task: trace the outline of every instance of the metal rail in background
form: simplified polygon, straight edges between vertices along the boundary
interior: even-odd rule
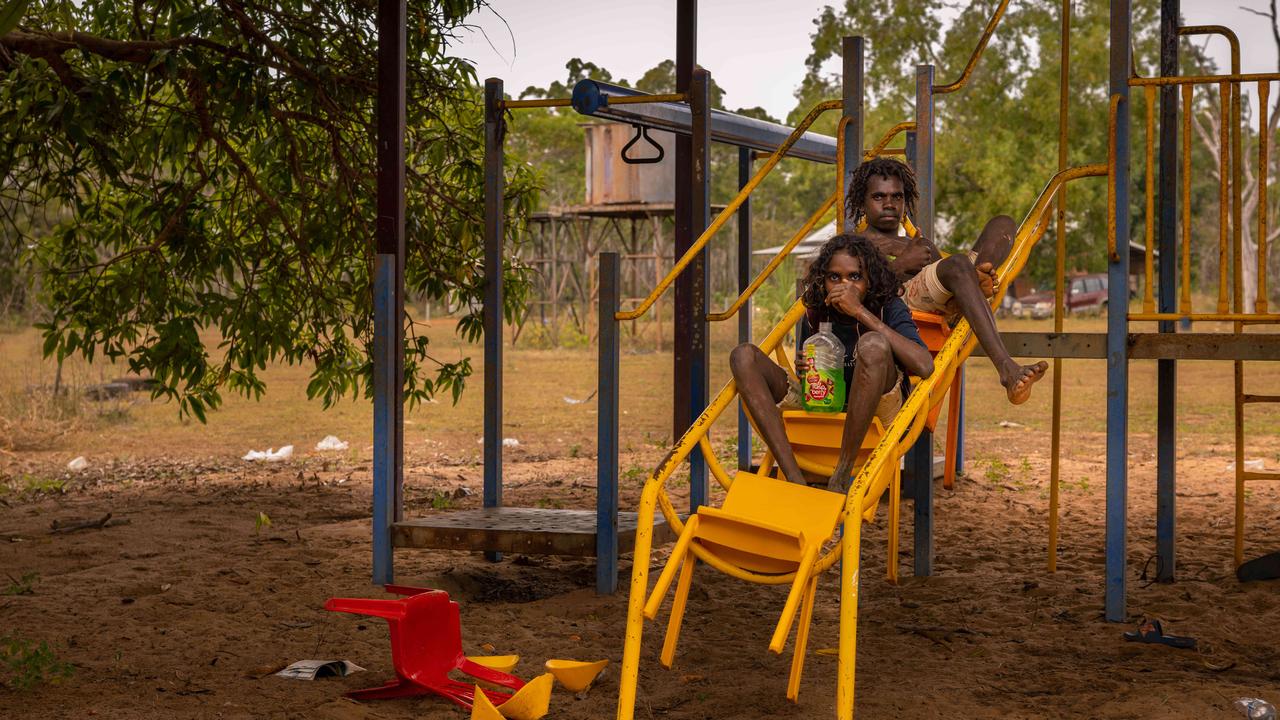
[[[934,95],[943,95],[959,90],[967,84],[978,62],[985,50],[992,36],[1003,16],[1010,0],[1002,0],[989,21],[979,42],[972,53],[969,60],[959,78],[953,82],[943,85],[933,85],[932,90]]]
[[[605,100],[614,105],[666,102],[680,103],[687,102],[689,96],[685,93],[655,94],[654,95],[642,94],[635,96],[616,96]],[[573,107],[573,98],[542,98],[544,99],[516,100],[505,100],[500,103],[502,110],[563,107]]]
[[[844,205],[844,186],[838,186],[836,193],[828,197],[783,247],[779,249],[757,276],[745,288],[727,309],[721,312],[707,314],[707,321],[720,322],[731,318],[742,309],[753,295],[782,263],[792,250],[807,236],[833,206],[837,208],[837,218]],[[912,122],[902,122],[890,128],[875,146],[862,156],[863,163],[884,152],[886,146],[900,133],[913,130],[916,125]],[[837,154],[840,160],[837,164],[837,176],[843,176],[843,151]],[[838,132],[839,137],[843,148],[843,133]]]
[[[1049,503],[1048,572],[1056,572],[1059,529],[1061,408],[1063,359],[1054,357],[1052,364],[1053,379],[1051,411],[1051,458]],[[1068,165],[1068,129],[1070,50],[1071,0],[1062,0],[1061,7],[1058,160],[1058,172],[1064,171]],[[1063,333],[1065,311],[1064,304],[1067,189],[1065,185],[1058,193],[1055,234],[1055,288],[1054,333]]]
[[[1143,88],[1146,105],[1147,133],[1145,151],[1147,161],[1148,193],[1145,218],[1148,229],[1145,246],[1147,255],[1143,270],[1145,286],[1141,312],[1129,313],[1129,321],[1228,321],[1250,323],[1280,323],[1280,313],[1269,313],[1266,300],[1267,278],[1267,250],[1265,236],[1268,220],[1264,205],[1267,194],[1267,139],[1262,132],[1257,160],[1259,192],[1257,268],[1257,303],[1251,311],[1243,306],[1243,214],[1241,85],[1246,82],[1256,83],[1259,98],[1264,102],[1259,116],[1264,128],[1268,111],[1265,104],[1270,94],[1270,82],[1280,80],[1280,74],[1242,74],[1234,71],[1231,75],[1182,77],[1130,78],[1129,86]],[[1149,229],[1155,225],[1155,206],[1151,196],[1155,134],[1153,128],[1156,87],[1180,87],[1182,110],[1181,216],[1182,234],[1180,261],[1181,289],[1177,311],[1164,308],[1156,312],[1152,289],[1156,278],[1152,259],[1154,242]],[[1221,119],[1217,135],[1218,213],[1218,288],[1216,307],[1212,312],[1196,312],[1191,293],[1191,226],[1192,120],[1196,85],[1217,86],[1217,104]],[[1215,26],[1195,26],[1179,29],[1180,34],[1222,33],[1226,29]],[[1232,41],[1233,70],[1239,70],[1238,42]],[[1116,250],[1115,239],[1109,235],[1109,251],[1114,259]]]
[[[613,84],[587,79],[575,84],[571,105],[579,114],[686,135],[692,132],[692,114],[688,105]],[[772,153],[785,144],[792,134],[792,127],[713,109],[710,114],[711,141]],[[807,131],[788,146],[786,156],[828,164],[836,163],[837,144],[835,138]]]
[[[634,310],[616,313],[617,320],[634,320],[645,314],[656,301],[673,283],[703,248],[712,236],[722,228],[764,179],[781,161],[795,143],[805,134],[805,130],[824,112],[841,107],[841,101],[826,101],[816,105],[778,148],[772,153],[764,164],[738,194],[725,207],[691,246],[677,261],[671,270]]]

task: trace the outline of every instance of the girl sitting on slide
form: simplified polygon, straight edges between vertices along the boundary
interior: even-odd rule
[[[825,479],[829,491],[846,492],[858,452],[874,414],[887,427],[904,401],[903,373],[925,377],[933,372],[933,362],[902,298],[902,284],[881,253],[862,235],[841,233],[826,243],[810,266],[804,280],[803,301],[808,310],[799,327],[801,342],[815,332],[821,322],[829,322],[845,348],[844,371],[846,392],[846,415],[839,458],[832,477]],[[781,411],[802,408],[803,393],[799,381],[752,344],[746,342],[731,351],[730,365],[740,396],[785,479],[804,485],[807,481],[786,438]],[[806,368],[797,368],[801,376]]]

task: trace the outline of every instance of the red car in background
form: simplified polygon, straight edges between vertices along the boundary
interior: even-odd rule
[[[1093,313],[1102,314],[1106,312],[1108,293],[1108,276],[1104,274],[1088,274],[1069,277],[1064,300],[1067,313]],[[1052,317],[1054,310],[1054,291],[1041,291],[1016,299],[1009,311],[1016,317],[1039,318]]]

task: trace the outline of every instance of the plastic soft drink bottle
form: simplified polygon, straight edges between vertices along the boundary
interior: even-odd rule
[[[838,413],[844,410],[846,395],[844,368],[845,349],[842,343],[832,331],[830,322],[821,322],[817,333],[807,338],[803,344],[802,385],[805,409],[811,412],[823,412]]]

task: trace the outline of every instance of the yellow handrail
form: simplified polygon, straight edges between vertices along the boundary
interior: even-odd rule
[[[1264,130],[1258,136],[1258,202],[1257,206],[1258,224],[1257,245],[1258,265],[1257,291],[1255,311],[1259,313],[1266,313],[1268,309],[1266,271],[1268,219],[1267,191],[1268,183],[1269,133]],[[1259,127],[1264,129],[1269,127],[1268,113],[1270,82],[1258,82]]]
[[[499,105],[501,109],[506,110],[539,108],[560,107],[568,107],[572,105],[572,100],[569,98],[548,98],[544,99],[518,100],[504,100]]]
[[[1218,25],[1198,25],[1196,26],[1183,26],[1178,28],[1177,32],[1179,36],[1215,34],[1223,36],[1230,43],[1231,74],[1240,74],[1240,44],[1236,33],[1226,26]]]
[[[1241,103],[1242,82],[1255,82],[1261,99],[1269,98],[1270,83],[1280,79],[1277,73],[1243,74],[1239,72],[1239,42],[1234,33],[1221,25],[1180,27],[1179,35],[1220,34],[1231,43],[1233,73],[1226,75],[1142,78],[1132,78],[1129,85],[1143,88],[1147,104],[1146,172],[1148,180],[1146,218],[1147,226],[1144,293],[1141,312],[1128,313],[1129,321],[1191,320],[1196,321],[1231,321],[1247,323],[1272,323],[1280,319],[1280,314],[1268,312],[1265,233],[1268,220],[1265,207],[1259,202],[1258,230],[1260,235],[1256,303],[1251,312],[1244,306],[1243,255],[1243,179]],[[1181,283],[1179,304],[1176,311],[1157,313],[1153,295],[1155,276],[1153,253],[1154,204],[1152,194],[1155,89],[1161,86],[1177,86],[1181,88],[1182,111],[1182,168],[1181,247],[1180,267],[1168,272],[1180,271]],[[1217,128],[1219,225],[1218,232],[1218,298],[1213,312],[1197,312],[1193,305],[1191,291],[1191,206],[1192,114],[1194,90],[1197,85],[1218,87],[1216,100],[1222,120]],[[1260,136],[1258,162],[1258,194],[1260,199],[1267,195],[1267,146],[1269,139],[1264,131]],[[1108,245],[1110,256],[1116,258],[1117,240],[1109,228]],[[1265,107],[1260,113],[1260,128],[1267,127]]]
[[[960,89],[967,83],[1006,9],[1009,4],[1009,0],[1002,0],[989,21],[979,42],[975,48],[969,60],[960,77],[954,82],[940,86],[934,86],[932,90],[934,95],[948,94]]]
[[[781,160],[787,152],[821,114],[829,110],[842,107],[842,100],[820,102],[811,110],[782,145],[772,154],[761,168],[718,215],[707,228],[685,252],[670,271],[637,307],[629,311],[620,311],[614,315],[617,320],[634,320],[645,314],[654,303],[673,283],[675,279],[693,260],[713,235],[721,229],[736,212],[746,199]]]
[[[717,322],[730,319],[744,306],[747,301],[781,264],[798,244],[811,233],[817,224],[836,203],[836,194],[833,193],[792,237],[774,256],[751,283],[725,311],[706,315],[708,321]]]
[[[1233,73],[1220,75],[1184,76],[1144,77],[1131,77],[1128,83],[1131,87],[1151,85],[1159,86],[1209,84],[1221,82],[1251,82],[1280,80],[1280,73]]]
[[[1107,230],[1108,256],[1111,261],[1118,260],[1116,216],[1115,178],[1117,158],[1116,136],[1117,132],[1117,117],[1120,104],[1124,98],[1118,94],[1113,94],[1110,98],[1109,109],[1107,175],[1109,179],[1107,190]]]
[[[618,95],[607,96],[605,105],[639,104],[650,103],[675,102],[686,102],[689,95],[682,93],[671,93],[669,94],[645,95],[628,96]]]

